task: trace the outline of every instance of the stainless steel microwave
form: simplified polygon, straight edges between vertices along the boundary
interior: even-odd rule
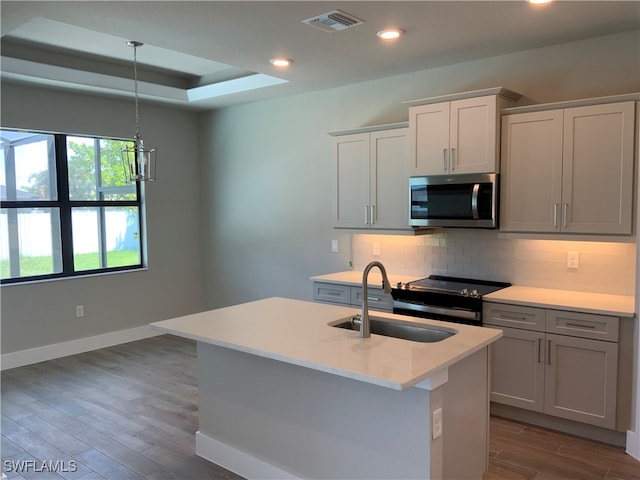
[[[446,175],[411,177],[409,187],[410,195],[409,222],[412,227],[442,227],[465,228],[483,228],[490,229],[498,227],[498,174],[459,174],[457,175]]]

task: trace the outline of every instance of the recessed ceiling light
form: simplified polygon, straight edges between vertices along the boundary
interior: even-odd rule
[[[277,58],[273,58],[269,61],[275,66],[281,68],[285,68],[289,66],[293,63],[292,59],[288,58],[280,57],[275,57]]]
[[[537,5],[547,4],[552,2],[554,0],[528,0],[529,3]]]
[[[398,38],[404,34],[404,30],[397,28],[389,28],[377,32],[377,36],[385,40],[393,40]]]

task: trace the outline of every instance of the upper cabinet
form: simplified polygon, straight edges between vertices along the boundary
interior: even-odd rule
[[[501,230],[520,232],[559,232],[589,234],[632,234],[635,105],[633,101],[627,101],[505,115],[502,120]]]
[[[333,137],[334,188],[333,201],[333,225],[337,228],[396,230],[409,230],[408,219],[408,184],[406,171],[407,147],[407,131],[406,124],[395,124],[386,128],[365,132],[357,131],[332,133]]]
[[[500,110],[512,105],[519,95],[501,88],[409,102],[409,112],[409,176],[475,173],[493,173],[499,171],[499,152]],[[487,95],[479,95],[483,92],[493,94]]]

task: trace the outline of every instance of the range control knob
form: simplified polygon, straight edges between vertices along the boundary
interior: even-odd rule
[[[464,296],[468,296],[469,294],[469,293],[467,288],[463,288],[461,292],[459,293]]]
[[[475,288],[471,293],[472,296],[476,298],[479,298],[480,297],[479,293]]]

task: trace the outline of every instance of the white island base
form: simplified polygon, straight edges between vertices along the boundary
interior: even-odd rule
[[[487,352],[485,348],[445,370],[414,387],[400,391],[200,342],[198,346],[199,413],[200,429],[196,436],[196,454],[247,478],[379,479],[480,479],[487,466],[488,451]],[[443,411],[442,436],[434,440],[431,419],[437,408]]]
[[[271,298],[151,324],[161,331],[197,340],[200,428],[196,435],[196,451],[198,455],[250,479],[310,478],[315,479],[431,479],[480,480],[487,467],[489,418],[488,345],[501,336],[501,330],[452,324],[375,312],[397,321],[430,325],[434,328],[457,332],[453,336],[435,343],[420,343],[372,334],[370,338],[359,338],[357,332],[331,327],[330,323],[357,313],[356,309],[278,298]],[[441,429],[433,420],[442,414]]]

